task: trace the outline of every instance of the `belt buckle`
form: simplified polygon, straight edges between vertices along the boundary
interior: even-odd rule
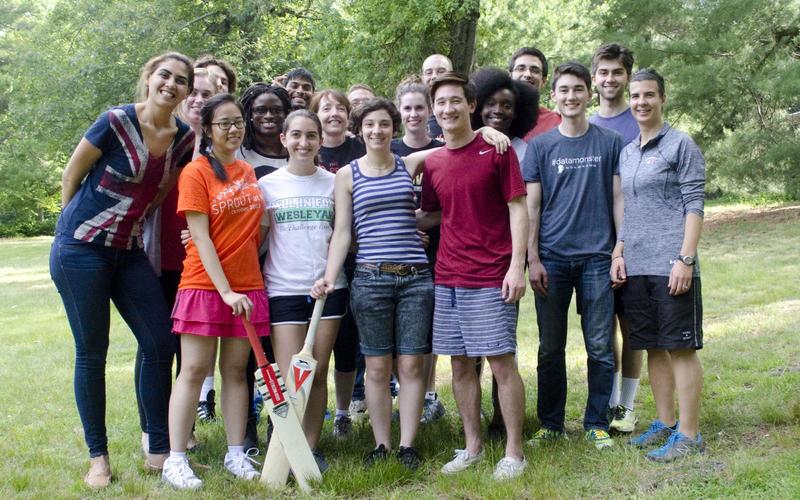
[[[413,271],[413,267],[409,265],[403,264],[399,264],[401,265],[396,265],[396,270],[395,274],[396,274],[400,276],[404,276],[409,275]]]

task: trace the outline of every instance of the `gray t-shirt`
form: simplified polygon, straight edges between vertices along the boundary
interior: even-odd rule
[[[620,156],[620,172],[625,206],[623,226],[619,238],[624,241],[624,255],[627,274],[631,276],[642,275],[669,276],[674,261],[679,255],[685,233],[685,217],[689,212],[704,216],[704,191],[705,177],[704,158],[699,148],[687,134],[673,129],[666,123],[657,136],[641,148],[639,137],[625,147]],[[700,276],[699,263],[694,265],[694,276]]]
[[[615,240],[613,212],[613,177],[619,173],[618,162],[622,139],[619,134],[611,130],[590,124],[587,132],[579,137],[566,137],[556,128],[536,137],[529,143],[522,165],[524,181],[541,183],[542,191],[541,219],[539,239],[540,257],[561,260],[576,260],[599,256],[610,256]]]

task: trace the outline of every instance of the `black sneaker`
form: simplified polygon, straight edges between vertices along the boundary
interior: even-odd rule
[[[398,461],[411,471],[416,471],[419,467],[421,465],[422,459],[420,455],[416,449],[412,447],[406,447],[400,446],[397,455]]]
[[[258,434],[255,417],[251,415],[247,422],[244,441],[243,444],[245,453],[251,456],[256,456],[260,453],[259,449]]]
[[[197,415],[199,420],[204,423],[210,423],[216,421],[215,404],[215,392],[213,389],[208,392],[206,400],[198,402],[197,411]]]
[[[321,473],[325,473],[329,469],[329,465],[327,462],[323,453],[316,449],[315,448],[312,452],[316,463]]]
[[[388,457],[388,452],[384,444],[379,445],[379,446],[372,450],[365,456],[364,461],[365,466],[371,466],[380,461],[386,460]]]

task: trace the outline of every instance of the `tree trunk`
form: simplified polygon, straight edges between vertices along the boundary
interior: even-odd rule
[[[457,17],[451,25],[450,31],[451,47],[449,56],[453,64],[454,70],[468,74],[472,68],[473,63],[475,46],[477,25],[480,14],[480,0],[469,0],[461,3]]]

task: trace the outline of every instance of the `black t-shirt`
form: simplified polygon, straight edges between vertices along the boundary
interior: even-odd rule
[[[422,151],[444,146],[443,142],[433,139],[425,146],[418,148],[414,148],[409,146],[403,142],[402,138],[397,139],[393,139],[390,147],[392,152],[399,156],[404,157],[416,152]],[[430,243],[426,249],[426,253],[431,264],[434,264],[436,260],[436,254],[439,246],[440,234],[440,228],[437,226],[425,232],[430,236]],[[420,207],[420,203],[422,187],[422,174],[421,174],[412,179],[415,196],[416,209]]]
[[[432,114],[428,120],[427,125],[429,136],[435,139],[443,139],[443,132],[436,119]]]
[[[365,145],[357,138],[348,136],[342,144],[333,148],[324,146],[320,147],[319,154],[320,166],[333,173],[336,173],[341,168],[347,165],[353,160],[366,155]]]

